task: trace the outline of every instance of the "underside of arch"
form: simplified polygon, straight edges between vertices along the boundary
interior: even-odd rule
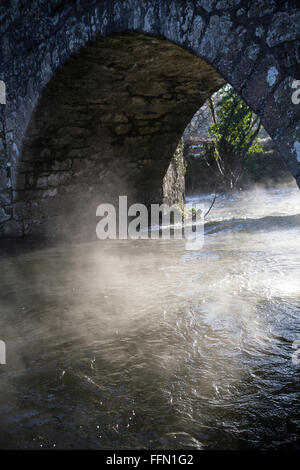
[[[61,68],[45,89],[31,120],[24,142],[19,165],[15,208],[16,217],[22,221],[24,234],[87,235],[94,234],[96,207],[105,202],[116,202],[119,195],[128,195],[128,201],[148,204],[162,201],[162,182],[171,158],[185,127],[194,114],[210,95],[225,83],[224,79],[207,63],[170,42],[134,33],[130,33],[100,39],[91,43]]]

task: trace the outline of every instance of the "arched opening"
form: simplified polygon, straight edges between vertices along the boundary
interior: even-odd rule
[[[225,191],[249,189],[255,186],[268,187],[287,184],[297,185],[286,163],[276,148],[275,143],[265,129],[258,115],[252,111],[239,94],[228,84],[228,83],[219,90],[213,94],[195,114],[183,133],[181,141],[181,153],[185,168],[185,192],[186,196],[213,191]]]
[[[24,234],[53,234],[82,233],[83,228],[94,235],[96,207],[104,202],[114,202],[119,195],[127,195],[129,201],[147,204],[163,201],[163,179],[181,134],[195,112],[215,90],[224,84],[224,79],[207,63],[172,43],[133,33],[128,34],[99,39],[85,47],[80,54],[69,60],[46,87],[33,116],[25,137],[19,169],[16,213],[24,226]]]

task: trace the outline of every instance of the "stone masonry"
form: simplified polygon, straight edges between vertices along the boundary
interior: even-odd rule
[[[300,186],[300,105],[292,104],[293,82],[300,79],[300,10],[297,0],[281,2],[273,0],[173,0],[73,0],[2,0],[0,8],[0,79],[6,84],[6,104],[0,104],[0,236],[22,236],[28,234],[63,233],[75,231],[93,221],[96,206],[102,202],[113,201],[120,194],[128,194],[129,199],[144,203],[159,202],[162,197],[162,182],[175,148],[186,125],[211,93],[228,80],[260,117],[285,162]]]

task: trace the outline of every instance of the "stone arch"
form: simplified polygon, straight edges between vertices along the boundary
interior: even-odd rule
[[[299,123],[299,107],[291,102],[292,84],[299,76],[299,10],[296,0],[285,2],[258,0],[249,2],[244,0],[209,1],[205,0],[168,2],[161,0],[148,0],[142,3],[136,0],[104,0],[100,2],[95,0],[61,1],[47,2],[43,0],[28,1],[15,0],[8,9],[4,4],[0,8],[3,34],[1,38],[2,52],[0,61],[1,79],[5,81],[7,92],[7,102],[0,110],[2,151],[0,181],[1,224],[0,231],[2,235],[23,233],[23,225],[17,212],[18,187],[20,183],[20,155],[27,127],[45,86],[66,61],[89,43],[97,38],[130,31],[170,41],[205,61],[240,92],[252,109],[260,115],[263,125],[273,139],[295,178],[300,184]]]
[[[96,210],[99,203],[113,203],[117,205],[119,195],[127,195],[129,205],[136,202],[148,205],[162,202],[163,179],[182,132],[194,113],[212,93],[224,84],[224,79],[207,63],[169,42],[134,33],[110,36],[92,42],[64,65],[46,87],[35,111],[23,142],[22,153],[20,157],[15,206],[16,215],[23,221],[25,234],[33,234],[39,231],[50,233],[60,232],[65,227],[65,232],[78,233],[85,229],[95,236]]]

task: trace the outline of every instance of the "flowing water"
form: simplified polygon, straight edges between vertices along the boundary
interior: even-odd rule
[[[1,294],[0,339],[6,342],[8,364],[0,366],[0,448],[6,448],[165,449],[194,449],[300,448],[299,387],[299,365],[292,361],[293,341],[300,339],[299,315],[300,311],[300,192],[293,186],[272,189],[244,191],[230,195],[220,194],[207,220],[204,248],[199,251],[185,251],[184,240],[148,240],[99,242],[69,246],[35,247],[30,243],[1,243]],[[212,195],[196,198],[209,205]]]

